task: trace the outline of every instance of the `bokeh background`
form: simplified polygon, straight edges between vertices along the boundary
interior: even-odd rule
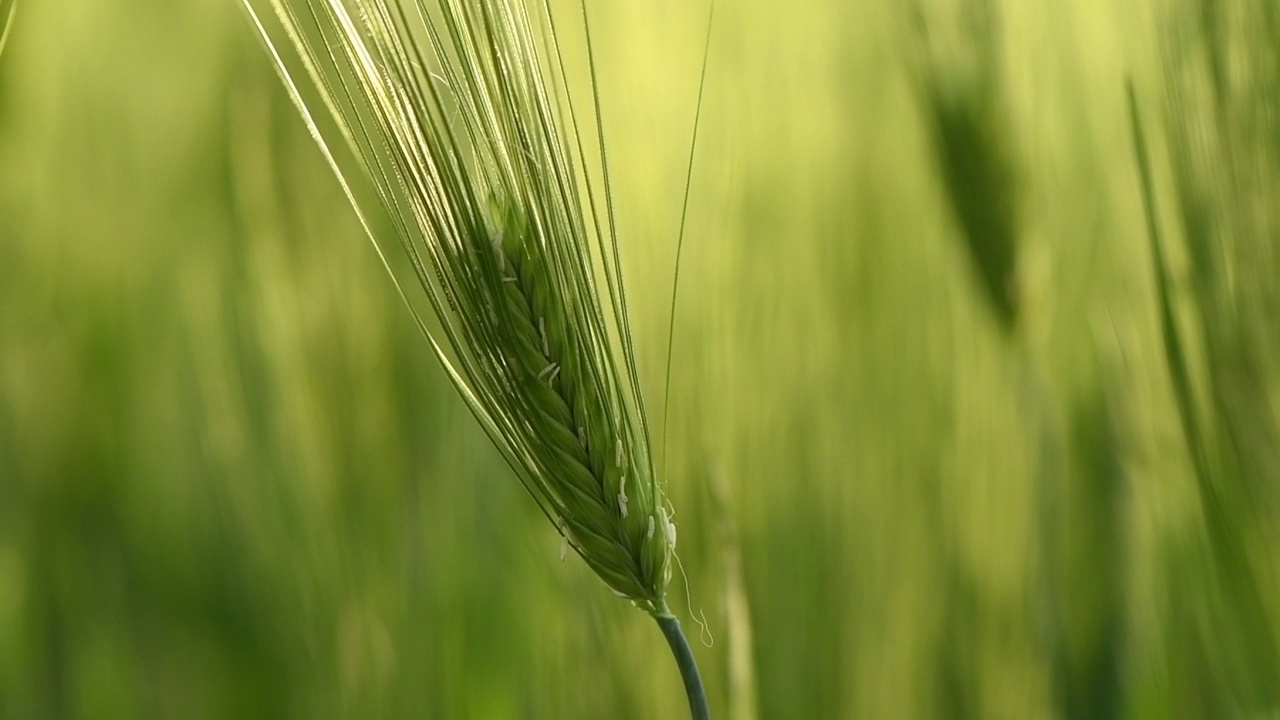
[[[678,307],[665,455],[684,571],[671,596],[695,638],[704,613],[713,644],[694,643],[718,718],[1273,718],[1280,712],[1280,46],[1280,9],[1270,0],[1063,1],[736,0],[717,7]],[[0,65],[0,718],[678,718],[687,711],[662,635],[573,559],[560,563],[558,541],[447,385],[283,93],[238,1],[23,0]],[[708,7],[703,1],[590,2],[638,349],[651,415],[660,418],[675,241]],[[1146,149],[1151,204],[1146,205],[1126,84],[1131,81]]]

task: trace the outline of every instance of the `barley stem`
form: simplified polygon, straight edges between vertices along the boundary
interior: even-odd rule
[[[680,671],[690,706],[692,720],[709,720],[710,716],[705,691],[692,650],[677,618],[668,614],[654,615],[670,646]]]

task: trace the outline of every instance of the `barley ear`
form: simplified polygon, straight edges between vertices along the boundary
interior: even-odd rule
[[[503,220],[494,240],[505,273],[501,280],[503,310],[498,317],[504,340],[530,403],[527,416],[537,424],[550,472],[544,478],[550,495],[557,499],[562,522],[560,526],[572,546],[615,592],[631,599],[654,614],[660,610],[669,575],[671,546],[664,538],[646,534],[647,518],[659,516],[665,509],[650,467],[633,434],[622,432],[609,420],[612,410],[593,360],[594,349],[577,335],[572,315],[581,304],[568,288],[558,288],[535,232],[515,204],[494,199]]]
[[[429,7],[418,0],[242,0],[296,107],[351,202],[373,246],[447,376],[519,481],[568,544],[611,589],[657,619],[668,638],[684,639],[665,601],[676,537],[672,511],[655,475],[648,426],[629,328],[589,31],[586,27],[598,154],[587,153],[573,104],[553,92],[568,85],[555,20],[546,1],[536,17],[522,0],[440,0]],[[689,692],[694,718],[707,717],[705,698],[687,644],[672,646]],[[409,295],[424,299],[432,311],[429,320],[419,315]],[[602,188],[584,168],[599,156]]]

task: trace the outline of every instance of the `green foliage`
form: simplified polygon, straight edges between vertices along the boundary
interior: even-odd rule
[[[681,273],[667,440],[652,449],[677,517],[693,615],[704,610],[715,644],[694,643],[713,708],[745,695],[761,718],[1266,718],[1277,710],[1266,657],[1280,613],[1274,481],[1280,371],[1275,242],[1274,13],[1267,2],[993,2],[1002,131],[986,130],[1016,162],[1016,333],[998,324],[952,199],[912,55],[919,33],[898,1],[742,0],[718,8]],[[669,718],[688,712],[664,640],[582,562],[558,560],[562,539],[530,500],[418,334],[238,4],[116,0],[22,2],[0,65],[0,718]],[[587,2],[637,373],[651,415],[660,408],[675,243],[705,36],[705,3]],[[429,330],[442,333],[383,202],[344,140],[329,146]],[[526,236],[517,193],[487,190],[473,201],[479,252],[514,271]],[[1185,361],[1187,395],[1235,561],[1217,551],[1165,344],[1167,311]],[[592,98],[579,4],[552,2],[567,73],[545,66],[549,95]],[[594,101],[577,106],[586,155],[572,163],[584,203],[588,175],[604,211]],[[1146,205],[1123,82],[1130,76],[1140,103],[1151,202]],[[961,0],[921,2],[932,39],[970,36],[946,11]],[[280,50],[327,138],[337,130],[285,42]],[[563,362],[538,336],[527,366]],[[1148,207],[1159,226],[1160,267],[1145,222]],[[685,603],[678,565],[666,601]],[[971,66],[928,66],[962,80]],[[557,128],[573,124],[567,107],[554,107]],[[570,409],[582,391],[553,390]]]

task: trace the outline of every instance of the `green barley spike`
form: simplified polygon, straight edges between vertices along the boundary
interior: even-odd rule
[[[707,718],[706,700],[686,641],[666,602],[676,536],[672,511],[655,474],[631,337],[592,67],[593,97],[604,187],[594,184],[575,107],[555,96],[554,87],[568,85],[553,14],[546,2],[536,14],[520,0],[242,0],[302,118],[336,175],[397,288],[450,379],[523,486],[569,544],[611,589],[655,617],[677,657],[695,718]],[[409,276],[433,311],[434,330],[409,301]]]

